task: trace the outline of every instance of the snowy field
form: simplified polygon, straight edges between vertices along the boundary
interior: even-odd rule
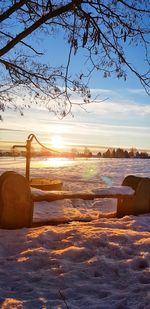
[[[63,309],[67,308],[72,309],[150,309],[150,214],[136,216],[126,216],[121,219],[111,218],[116,209],[116,201],[103,199],[94,201],[68,200],[46,203],[35,203],[34,212],[34,221],[52,219],[56,222],[70,220],[70,224],[63,224],[55,226],[43,226],[29,229],[11,230],[0,230],[0,308],[5,309],[25,309]],[[42,177],[63,180],[63,189],[75,191],[94,190],[98,188],[120,185],[125,176],[131,174],[150,177],[150,160],[121,159],[75,160],[46,159],[41,161],[34,159],[31,164],[31,177]],[[0,174],[7,170],[13,170],[25,175],[25,162],[23,158],[18,158],[14,160],[10,158],[0,158]],[[80,222],[79,220],[85,221],[92,220],[89,222]]]

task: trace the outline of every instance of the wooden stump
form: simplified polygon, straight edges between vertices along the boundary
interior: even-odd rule
[[[33,212],[33,203],[32,201],[30,187],[28,182],[25,177],[21,175],[11,171],[7,172],[6,172],[0,176],[0,227],[8,229],[13,229],[25,227],[30,227],[32,222]]]
[[[141,177],[136,176],[132,175],[127,175],[129,176],[126,176],[122,183],[123,186],[128,186],[132,188],[132,189],[136,191],[137,188],[139,183],[143,178]]]
[[[127,199],[122,198],[118,199],[117,208],[117,214],[116,216],[120,218],[126,215],[136,215],[150,212],[150,178],[139,177],[131,175],[130,175],[126,177],[125,178],[122,184],[124,186],[128,186],[132,187],[135,191],[135,195]]]
[[[143,178],[139,183],[139,184],[136,191],[135,200],[135,214],[139,214],[146,213],[150,212],[150,179],[148,178]]]

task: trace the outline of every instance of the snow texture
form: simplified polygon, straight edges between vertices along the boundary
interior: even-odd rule
[[[0,308],[5,309],[67,309],[150,309],[150,213],[138,216],[126,216],[120,220],[111,217],[116,208],[116,202],[110,199],[93,201],[67,200],[52,202],[35,203],[34,212],[34,222],[53,219],[56,223],[60,221],[70,220],[69,224],[62,224],[54,226],[43,226],[29,229],[25,228],[16,230],[0,230]],[[96,190],[109,187],[110,183],[114,187],[120,185],[125,176],[131,174],[150,177],[150,165],[148,160],[131,160],[106,159],[81,161],[81,160],[58,162],[58,166],[50,166],[47,158],[39,167],[39,161],[33,160],[32,177],[49,177],[62,179],[64,184],[64,190],[72,190],[77,191],[86,190]],[[9,158],[1,158],[0,173],[10,169],[24,174],[24,163],[22,159],[14,161]],[[89,222],[81,222],[76,220],[93,220]]]

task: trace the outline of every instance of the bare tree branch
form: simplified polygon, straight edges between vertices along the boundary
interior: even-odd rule
[[[39,52],[36,50],[34,49],[36,48],[34,48],[30,45],[21,40],[20,43],[21,43],[25,46],[32,50],[32,52],[33,50],[35,54],[36,53],[38,55],[43,55],[43,53]],[[12,36],[7,33],[5,33],[2,31],[0,31],[0,34],[4,34],[3,35],[12,39],[14,39]]]
[[[3,111],[8,104],[17,108],[14,99],[19,93],[23,87],[25,93],[28,93],[34,101],[40,104],[44,104],[49,110],[59,114],[60,118],[71,112],[72,104],[77,104],[83,108],[92,101],[88,83],[95,70],[100,72],[104,78],[114,76],[126,80],[129,71],[133,73],[149,95],[150,89],[150,69],[149,40],[150,26],[149,22],[150,10],[149,0],[138,1],[136,0],[82,0],[67,0],[63,1],[45,0],[10,0],[8,3],[4,1],[0,2],[0,11],[2,12],[0,18],[1,23],[0,38],[0,64],[2,68],[0,78],[0,109]],[[56,37],[58,32],[63,36],[65,41],[68,46],[68,59],[64,58],[64,62],[53,68],[49,63],[45,63],[46,48],[46,44],[38,42],[44,38],[51,40],[51,35]],[[71,74],[71,67],[74,56],[80,52],[84,53],[85,50],[86,60],[84,67],[79,69],[78,74]],[[137,61],[131,63],[128,58],[127,50],[131,47],[135,49],[136,46],[140,46],[141,56],[143,60],[143,68],[141,69]],[[39,45],[42,52],[36,51]],[[23,103],[25,107],[28,104]]]
[[[34,31],[37,29],[48,20],[55,17],[60,15],[61,14],[71,11],[74,9],[74,4],[75,3],[71,2],[70,3],[64,6],[62,6],[58,8],[53,11],[46,14],[42,16],[36,22],[26,29],[20,33],[5,46],[0,50],[0,57],[2,56],[13,48],[17,44],[23,39],[27,37],[29,35]],[[77,2],[79,1],[74,1]]]
[[[149,10],[138,8],[135,6],[129,4],[129,3],[122,0],[118,0],[118,2],[122,3],[122,4],[132,10],[139,12],[148,13],[149,15],[150,11],[150,10]]]
[[[15,12],[22,6],[26,3],[26,0],[20,0],[19,2],[15,2],[14,5],[13,5],[6,11],[2,14],[0,16],[0,22],[4,21],[5,19],[9,18],[9,16],[13,14]]]

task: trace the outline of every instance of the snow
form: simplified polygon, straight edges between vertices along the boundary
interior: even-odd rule
[[[118,187],[101,188],[93,189],[90,193],[89,191],[85,191],[85,193],[87,192],[92,194],[92,193],[104,195],[126,195],[124,194],[128,195],[132,195],[136,192],[130,187],[126,186],[116,186]],[[33,196],[43,196],[45,195],[45,191],[40,189],[32,188],[31,189],[31,193],[35,195]],[[51,191],[54,192],[58,192],[56,191]],[[51,192],[50,190],[49,194]],[[66,190],[65,192],[67,192]],[[81,190],[80,192],[82,192]],[[47,191],[46,193],[48,193]]]
[[[126,216],[120,219],[112,217],[116,207],[116,201],[109,199],[97,199],[93,201],[73,200],[66,199],[62,201],[35,203],[34,212],[34,223],[43,220],[52,220],[56,223],[63,222],[58,225],[44,225],[29,229],[25,228],[16,230],[0,230],[0,308],[5,309],[35,309],[122,309],[150,309],[150,213],[138,216]],[[90,160],[58,161],[54,168],[51,162],[45,159],[38,169],[39,163],[38,159],[33,161],[31,171],[33,177],[49,177],[62,179],[64,184],[63,190],[81,191],[100,190],[104,188],[119,186],[126,175],[131,174],[150,177],[150,160],[124,160],[110,159]],[[13,160],[9,158],[1,158],[0,173],[6,170],[13,170],[24,174],[24,163],[22,159]],[[82,222],[74,220],[91,221],[89,222]],[[68,219],[69,223],[65,223]]]

